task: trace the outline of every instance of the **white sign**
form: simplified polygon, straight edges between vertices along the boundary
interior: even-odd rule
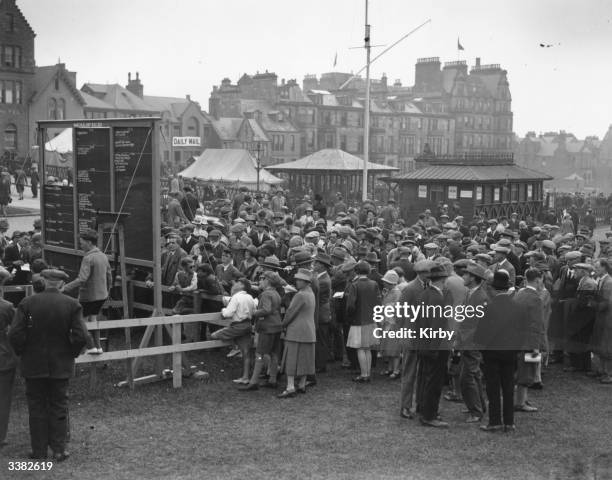
[[[425,185],[419,185],[418,190],[418,198],[427,198],[427,186]]]
[[[455,186],[449,186],[448,189],[448,198],[451,199],[457,199],[457,187]]]
[[[172,137],[172,147],[201,147],[201,141],[200,137]]]
[[[460,198],[472,198],[473,194],[473,191],[471,190],[460,190]]]
[[[527,199],[532,199],[533,186],[528,184],[527,187]]]
[[[495,202],[499,202],[500,200],[500,188],[494,188],[494,197],[493,201]]]
[[[482,201],[482,187],[478,186],[477,188],[476,186],[476,200],[480,201],[481,199]]]

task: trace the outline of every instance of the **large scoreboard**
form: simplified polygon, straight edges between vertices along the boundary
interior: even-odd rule
[[[70,120],[39,122],[41,161],[41,172],[45,173],[41,193],[41,214],[43,225],[42,231],[46,261],[51,265],[62,268],[73,278],[77,275],[82,255],[79,246],[79,233],[90,228],[95,228],[98,212],[113,212],[130,214],[124,223],[125,237],[125,256],[128,264],[152,268],[157,255],[155,241],[159,237],[160,215],[160,161],[156,150],[159,118],[128,118],[130,119]],[[51,168],[50,159],[58,155],[58,151],[53,151],[53,139],[59,135],[63,138],[72,138],[72,145],[66,145],[61,153],[66,159],[63,179],[51,174],[58,171]],[[103,250],[110,255],[116,246],[109,236],[104,239]]]

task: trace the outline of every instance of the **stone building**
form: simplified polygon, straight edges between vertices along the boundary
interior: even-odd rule
[[[200,154],[206,147],[211,127],[209,118],[201,109],[199,104],[191,99],[189,95],[183,98],[144,95],[144,87],[137,71],[134,78],[128,73],[128,84],[124,87],[118,84],[101,84],[87,83],[82,86],[81,93],[86,102],[84,109],[85,117],[90,119],[103,118],[123,118],[128,117],[161,116],[161,129],[158,148],[163,162],[167,165],[184,168],[191,158]],[[180,137],[198,137],[200,142],[200,146],[180,146],[174,145],[173,138]]]
[[[31,95],[35,64],[34,51],[34,43],[35,33],[14,0],[2,0],[0,4],[0,157],[7,158],[25,157],[30,151],[31,128],[29,120],[28,101]]]
[[[250,76],[244,74],[235,86],[227,79],[213,89],[209,102],[213,125],[219,125],[216,144],[241,145],[237,138],[221,140],[221,136],[230,132],[224,126],[237,125],[229,118],[245,118],[257,120],[271,144],[270,155],[266,159],[266,164],[285,162],[306,156],[322,149],[340,149],[354,155],[363,156],[364,117],[364,99],[360,89],[359,79],[353,79],[345,90],[338,88],[352,77],[348,74],[336,73],[323,75],[320,82],[314,75],[305,76],[302,89],[295,80],[283,81],[278,86],[276,74],[267,73]],[[440,111],[426,113],[415,104],[386,94],[388,90],[386,76],[372,85],[373,98],[371,103],[370,158],[374,162],[408,171],[413,167],[414,156],[428,149],[442,156],[454,153],[454,119],[447,113]],[[277,96],[271,101],[273,91]]]

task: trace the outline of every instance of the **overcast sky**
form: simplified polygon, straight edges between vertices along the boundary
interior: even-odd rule
[[[273,71],[282,79],[296,78],[300,86],[304,75],[333,71],[334,55],[338,55],[336,71],[357,71],[366,63],[363,49],[349,49],[363,44],[364,0],[95,0],[16,0],[36,33],[36,63],[41,66],[55,64],[60,57],[69,69],[77,72],[78,87],[87,82],[127,84],[127,72],[139,72],[146,94],[184,97],[188,93],[207,110],[210,91],[226,76],[235,83],[243,73]],[[522,137],[529,129],[538,132],[563,129],[581,137],[594,134],[602,138],[612,121],[612,109],[610,48],[612,44],[612,0],[432,0],[427,2],[410,0],[370,0],[370,17],[372,44],[388,45],[428,19],[432,22],[408,38],[372,65],[372,78],[379,78],[385,72],[391,82],[399,78],[404,85],[413,85],[415,60],[421,57],[439,56],[442,62],[463,59],[473,66],[475,57],[480,57],[483,64],[498,63],[507,70],[513,99],[514,131]],[[459,56],[456,48],[458,36],[465,49]],[[373,49],[373,56],[382,49]]]

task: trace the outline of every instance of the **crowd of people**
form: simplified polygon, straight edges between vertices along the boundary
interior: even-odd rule
[[[287,209],[285,192],[281,189],[256,197],[244,189],[233,197],[202,205],[188,186],[183,192],[176,184],[163,233],[167,243],[162,259],[163,282],[186,294],[174,307],[177,314],[193,312],[189,293],[196,289],[227,296],[223,315],[231,320],[231,326],[212,333],[212,338],[234,340],[243,359],[243,375],[235,380],[245,391],[277,386],[278,372],[286,372],[287,382],[279,398],[293,397],[312,386],[334,360],[357,373],[353,381],[369,384],[377,367],[389,380],[401,379],[401,417],[419,417],[426,426],[447,427],[439,417],[438,401],[446,384],[445,400],[465,402],[468,422],[480,423],[489,405],[489,421],[482,430],[514,429],[513,413],[538,411],[527,398],[528,388],[543,388],[541,366],[563,361],[566,372],[583,372],[605,384],[612,383],[612,311],[608,308],[612,294],[608,249],[611,232],[597,242],[593,237],[595,219],[589,211],[581,219],[571,205],[559,219],[553,210],[542,213],[542,223],[513,214],[508,218],[488,218],[482,213],[466,220],[457,209],[441,204],[434,214],[428,209],[410,222],[403,220],[392,198],[385,206],[366,201],[358,208],[349,208],[340,193],[334,205],[323,205],[318,195],[306,196]],[[376,306],[398,304],[419,305],[486,306],[483,317],[461,321],[423,317],[409,322],[392,314],[379,323],[372,316]],[[415,325],[455,330],[453,341],[424,342],[376,332],[400,331]],[[505,413],[500,417],[501,391]]]
[[[429,209],[410,221],[402,218],[393,198],[381,206],[372,201],[350,208],[339,192],[333,205],[326,205],[320,195],[307,195],[288,206],[286,192],[279,188],[265,194],[252,194],[243,187],[232,197],[219,194],[214,202],[202,202],[191,188],[172,180],[162,233],[161,282],[174,294],[173,315],[194,313],[194,291],[199,290],[222,302],[221,315],[229,321],[225,328],[209,325],[202,335],[234,344],[228,356],[242,357],[242,375],[234,380],[240,391],[249,392],[265,388],[276,389],[285,375],[279,398],[295,398],[317,384],[335,361],[352,374],[352,381],[365,386],[373,381],[399,381],[399,414],[406,419],[418,418],[423,425],[439,428],[450,426],[441,417],[440,399],[466,404],[466,422],[480,425],[483,431],[514,431],[514,412],[537,412],[537,408],[528,398],[529,389],[543,389],[542,369],[552,363],[563,363],[567,374],[581,372],[603,385],[612,384],[612,263],[607,259],[612,231],[599,240],[593,238],[594,225],[588,218],[559,222],[552,211],[543,216],[545,223],[513,214],[508,218],[488,218],[482,213],[466,219],[455,206],[440,205],[433,214]],[[15,232],[10,243],[0,235],[7,278],[20,285],[32,279],[17,277],[27,260],[29,273],[43,273],[34,277],[35,291],[42,292],[51,285],[52,295],[79,290],[78,318],[95,319],[110,291],[112,279],[107,257],[96,246],[96,231],[82,232],[80,240],[85,254],[78,277],[68,284],[64,273],[47,267],[40,255],[40,224],[29,234]],[[4,315],[0,304],[0,357],[9,358],[8,339],[24,362],[29,352],[23,336],[30,309],[39,307],[27,299],[20,303],[12,326],[8,306]],[[103,352],[98,338],[93,340],[75,317],[75,302],[63,306],[70,311],[63,328],[80,329],[78,342],[64,344],[64,356],[75,356],[75,344],[91,355]],[[42,442],[65,459],[64,439],[55,447],[38,438],[32,442],[35,458],[44,458]],[[8,386],[16,362],[0,362],[0,379]],[[412,318],[400,314],[402,306],[437,307],[419,310]],[[405,334],[408,330],[447,332],[436,336]],[[63,402],[65,400],[65,368],[58,379]],[[0,442],[5,437],[8,412],[0,422]],[[40,385],[32,383],[30,399],[34,402]],[[62,423],[55,435],[65,436],[66,425]],[[569,207],[566,215],[572,220],[575,212]],[[454,315],[446,316],[446,308],[452,306]]]

